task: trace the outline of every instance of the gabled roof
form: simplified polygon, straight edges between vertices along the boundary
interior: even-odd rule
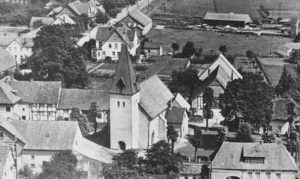
[[[1,121],[0,123],[0,127],[4,128],[4,129],[18,139],[23,143],[26,144],[27,142],[25,138],[23,136],[11,123],[6,120],[5,121]]]
[[[59,97],[61,88],[61,82],[57,82],[39,81],[18,81],[12,80],[7,83],[13,88],[11,89],[16,90],[17,94],[21,97],[22,97],[22,102],[34,104],[58,104]]]
[[[187,109],[185,110],[190,110],[190,104],[184,99],[180,93],[177,93],[175,96],[174,100],[173,101],[173,106],[177,107],[181,107]]]
[[[88,14],[89,6],[89,4],[87,3],[82,3],[80,0],[76,0],[68,4],[68,7],[71,9],[79,16],[83,14]]]
[[[138,23],[144,27],[148,25],[148,24],[152,22],[152,19],[143,13],[139,10],[134,10],[136,11],[129,12],[129,17],[130,17]]]
[[[228,21],[242,21],[246,23],[249,22],[251,22],[251,19],[249,15],[247,14],[242,14],[226,13],[212,13],[208,12],[203,19],[204,20],[211,20]]]
[[[232,74],[232,79],[241,79],[242,77],[242,76],[234,67],[226,58],[224,55],[220,54],[212,64],[204,71],[199,75],[199,79],[203,81],[204,80],[208,77],[211,72],[215,70],[218,66],[221,66],[225,72],[231,76]]]
[[[33,27],[35,22],[41,21],[43,25],[49,25],[53,23],[54,21],[54,19],[50,17],[31,17],[30,24],[29,23],[30,27]]]
[[[11,104],[11,105],[16,103],[21,100],[21,97],[17,95],[13,89],[7,84],[3,81],[0,81],[0,104]]]
[[[16,66],[16,59],[10,55],[7,51],[0,47],[0,72],[5,72],[3,71],[8,70]]]
[[[3,175],[4,171],[4,170],[7,165],[7,163],[5,163],[9,160],[8,159],[10,153],[11,155],[10,148],[9,146],[0,146],[0,176],[2,177],[4,174]]]
[[[162,46],[162,44],[158,42],[153,42],[149,41],[151,42],[145,42],[144,47],[146,49],[160,49]]]
[[[298,171],[298,167],[297,167],[293,158],[286,149],[283,144],[279,143],[246,143],[224,142],[212,162],[212,169],[237,170],[265,170],[294,171]],[[264,157],[264,163],[260,164],[254,163],[247,163],[242,161],[242,157]]]
[[[71,108],[76,107],[82,110],[90,110],[90,106],[92,102],[96,101],[98,106],[99,106],[99,110],[109,110],[109,91],[96,90],[84,89],[62,89],[60,100],[58,105],[58,109],[73,109]]]
[[[186,112],[186,109],[184,108],[176,107],[172,107],[172,108],[167,110],[165,117],[167,119],[167,123],[174,124],[182,124],[185,112]]]
[[[34,150],[73,150],[73,146],[75,142],[75,139],[77,132],[80,132],[77,121],[40,121],[18,120],[12,120],[8,122],[10,122],[24,137],[27,141],[23,149]]]
[[[141,82],[140,85],[141,90],[140,91],[140,105],[152,119],[154,118],[167,109],[169,101],[173,99],[174,97],[170,90],[166,87],[164,83],[156,76],[153,76]]]
[[[135,72],[133,68],[132,62],[130,58],[128,50],[126,46],[127,45],[122,45],[122,47],[120,55],[120,59],[119,59],[116,71],[113,77],[112,85],[110,91],[110,93],[114,94],[131,95],[135,94],[136,93],[140,90],[139,86],[136,80],[136,76]]]

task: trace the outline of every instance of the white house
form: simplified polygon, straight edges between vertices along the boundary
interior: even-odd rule
[[[56,17],[59,16],[66,14],[71,17],[73,17],[77,18],[84,14],[88,16],[90,18],[94,18],[99,10],[99,6],[96,5],[100,3],[95,3],[95,1],[94,0],[87,2],[81,2],[80,0],[76,0],[70,3],[57,14]]]
[[[144,52],[147,58],[151,57],[152,56],[159,56],[163,55],[163,47],[161,43],[151,42],[145,42],[144,47]]]
[[[3,179],[12,179],[16,178],[16,173],[15,162],[13,158],[13,155],[11,149],[8,145],[1,145],[1,141],[0,144],[0,178]],[[1,139],[1,134],[0,136],[0,141]]]
[[[85,167],[89,165],[89,160],[96,162],[98,166],[103,168],[103,164],[108,164],[112,162],[112,155],[116,152],[106,148],[102,147],[84,138],[82,135],[77,121],[35,121],[13,120],[0,122],[0,132],[5,140],[1,141],[3,143],[10,144],[11,147],[16,146],[17,148],[17,163],[18,171],[26,165],[32,169],[34,173],[41,173],[43,162],[49,161],[54,154],[60,151],[69,150],[73,151],[79,161],[78,170],[89,171],[89,167]]]
[[[59,16],[56,16],[56,18],[52,24],[54,25],[58,25],[67,24],[74,25],[77,23],[67,14],[63,14]]]
[[[115,61],[119,59],[122,44],[126,44],[131,55],[136,55],[136,51],[140,44],[140,40],[139,40],[137,32],[135,29],[131,29],[124,25],[124,26],[118,28],[112,27],[98,27],[95,40],[96,40],[96,48],[92,49],[92,58],[99,60],[103,60],[107,57],[111,57],[111,59]]]
[[[213,179],[276,179],[296,179],[296,175],[298,171],[298,167],[295,163],[294,159],[287,150],[283,144],[279,143],[246,143],[224,142],[217,153],[211,164],[210,169],[210,178]]]

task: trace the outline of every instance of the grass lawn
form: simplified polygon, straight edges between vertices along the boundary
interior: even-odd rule
[[[224,36],[220,36],[219,33],[211,31],[189,30],[165,29],[152,29],[147,36],[148,38],[154,42],[158,42],[163,44],[164,48],[168,49],[168,51],[171,51],[171,43],[177,42],[181,47],[189,40],[193,42],[197,48],[202,47],[206,53],[212,50],[218,50],[220,45],[228,45],[228,52],[231,54],[238,54],[245,55],[246,50],[251,50],[258,54],[263,55],[261,54],[268,55],[270,52],[270,45],[273,53],[277,47],[291,41],[291,39],[280,37],[269,37],[265,36],[257,37],[251,37],[247,38],[245,35],[237,34],[225,34]]]
[[[206,12],[230,13],[230,12],[237,13],[249,14],[253,19],[262,19],[258,11],[261,4],[267,9],[275,11],[278,11],[280,2],[281,4],[281,11],[300,11],[300,0],[275,0],[277,1],[271,0],[166,0],[166,8],[165,13],[171,13],[190,16],[204,16]],[[159,8],[155,9],[154,13],[163,13],[164,11],[163,5]]]

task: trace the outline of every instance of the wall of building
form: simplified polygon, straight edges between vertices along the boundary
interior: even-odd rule
[[[12,179],[16,178],[16,171],[15,164],[13,159],[12,154],[10,151],[7,158],[3,169],[3,173],[1,178],[4,179]]]
[[[143,112],[143,109],[140,108],[139,113],[139,119],[140,117],[139,122],[139,147],[142,148],[148,148],[149,140],[149,129],[150,119],[148,115]]]
[[[32,50],[31,48],[22,46],[19,42],[15,41],[13,41],[9,46],[4,49],[8,52],[9,52],[10,55],[15,58],[18,64],[19,64],[26,58],[30,57],[32,54]]]
[[[139,114],[138,103],[140,98],[140,94],[136,93],[135,95],[131,96],[122,95],[110,94],[110,112],[111,110],[110,117],[110,144],[112,149],[119,149],[119,142],[122,141],[126,143],[126,149],[133,148],[138,148],[139,128]]]
[[[226,177],[233,176],[235,176],[239,178],[240,179],[295,179],[296,177],[296,172],[286,171],[273,171],[275,170],[270,171],[270,176],[264,171],[260,171],[258,172],[254,171],[251,173],[245,170],[244,171],[240,170],[227,170],[213,169],[211,173],[211,179],[226,179]],[[278,178],[277,174],[280,174],[280,178]]]

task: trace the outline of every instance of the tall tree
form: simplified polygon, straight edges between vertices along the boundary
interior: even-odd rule
[[[33,55],[30,57],[28,62],[29,66],[32,70],[32,76],[35,80],[48,81],[61,81],[65,87],[77,87],[82,88],[86,86],[88,81],[85,62],[88,58],[82,49],[76,46],[74,39],[78,35],[79,31],[76,27],[70,26],[50,25],[42,27],[38,33],[36,38],[34,38]]]
[[[100,11],[96,14],[96,17],[95,22],[99,24],[105,24],[109,21],[109,17],[104,13]]]
[[[173,56],[179,48],[179,44],[175,42],[174,44],[173,42],[171,46],[173,50]]]
[[[167,138],[170,143],[171,140],[171,146],[172,144],[171,150],[173,154],[174,151],[174,143],[177,141],[178,133],[177,133],[172,125],[168,125],[167,130]]]
[[[275,91],[277,95],[282,95],[290,90],[294,85],[294,81],[290,74],[288,72],[286,68],[286,66],[284,66],[283,69],[280,79],[278,83],[275,88]]]
[[[203,110],[203,116],[206,120],[206,130],[208,130],[208,123],[209,119],[213,118],[213,114],[212,107],[214,102],[213,91],[211,88],[206,88],[203,93],[203,101],[204,105]]]
[[[246,122],[248,122],[253,126],[268,126],[273,114],[273,107],[274,91],[272,87],[266,84],[262,76],[258,74],[248,73],[242,73],[243,79],[237,79],[232,81],[228,83],[224,93],[220,99],[221,114],[225,117],[226,120],[234,118],[236,119],[241,118]]]
[[[197,157],[197,153],[198,149],[199,148],[201,147],[202,139],[202,133],[200,129],[199,128],[195,128],[194,130],[194,134],[193,136],[189,138],[189,142],[193,145],[195,150],[194,151],[194,158],[196,161]]]
[[[88,121],[87,117],[83,114],[81,114],[78,108],[72,108],[72,110],[70,116],[71,121],[78,121],[79,126],[81,130],[82,135],[85,136],[87,135],[89,131],[88,126]]]
[[[78,162],[77,158],[76,157],[71,150],[65,150],[67,151],[62,151],[58,153],[53,156],[50,162],[44,162],[42,168],[42,173],[39,174],[38,178],[41,179],[51,179],[56,178],[67,179],[71,178],[75,179],[80,177],[80,174],[76,169]]]
[[[90,112],[89,116],[91,120],[92,121],[89,121],[94,123],[94,132],[97,132],[97,128],[98,126],[97,122],[97,118],[100,118],[101,117],[101,113],[98,106],[96,101],[93,101],[91,104],[90,108]]]
[[[241,124],[240,128],[237,133],[236,136],[235,141],[238,142],[253,142],[251,126],[249,123],[245,123]]]
[[[224,56],[226,54],[227,50],[227,46],[225,45],[221,45],[219,46],[219,50]]]
[[[189,58],[196,53],[196,50],[194,46],[194,43],[190,41],[187,41],[183,48],[181,53],[182,57],[187,58]]]
[[[265,142],[263,143],[274,143],[276,139],[276,137],[274,133],[270,131],[265,132],[262,136],[262,140]]]

